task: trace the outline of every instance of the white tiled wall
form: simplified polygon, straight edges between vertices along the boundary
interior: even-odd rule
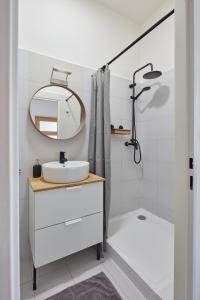
[[[90,111],[90,91],[91,75],[95,70],[85,68],[24,50],[19,50],[19,104],[19,118],[20,122],[19,126],[20,132],[20,167],[22,170],[20,177],[20,224],[21,246],[21,256],[29,255],[28,230],[28,190],[27,177],[32,174],[32,167],[38,157],[42,163],[47,161],[58,160],[60,150],[66,151],[66,156],[70,159],[80,159],[87,160]],[[37,89],[44,85],[49,83],[52,67],[56,67],[54,66],[73,72],[69,79],[69,87],[75,90],[82,99],[86,109],[86,124],[85,128],[79,135],[72,139],[67,141],[55,141],[43,136],[35,129],[30,120],[29,113],[29,104],[32,96]],[[136,169],[129,166],[129,151],[123,145],[124,139],[120,137],[112,136],[112,194],[111,215],[115,215],[138,207],[139,189],[138,190]],[[128,87],[129,83],[127,80],[111,76],[111,102],[112,120],[115,125],[123,124],[129,127],[131,120],[130,102],[128,100],[130,91]],[[128,171],[124,172],[127,167]]]
[[[92,70],[44,56],[24,50],[19,50],[19,86],[18,93],[19,97],[20,165],[22,172],[20,176],[20,216],[21,256],[29,256],[28,229],[28,190],[27,177],[32,174],[32,167],[38,157],[43,162],[59,159],[59,151],[66,151],[66,156],[70,159],[80,159],[87,160],[90,111],[90,86]],[[140,99],[136,108],[137,132],[142,147],[143,163],[138,166],[133,163],[133,148],[124,146],[124,142],[131,137],[112,135],[111,146],[112,184],[111,217],[138,208],[143,207],[171,221],[173,213],[173,181],[172,177],[173,167],[173,106],[174,102],[173,93],[173,71],[163,74],[160,88],[156,85]],[[77,137],[67,141],[55,141],[43,136],[35,129],[30,120],[29,113],[29,105],[31,97],[38,88],[49,83],[52,67],[56,66],[72,72],[69,81],[69,87],[75,90],[81,97],[86,109],[86,127]],[[132,92],[129,88],[129,81],[115,76],[111,76],[111,123],[117,126],[122,125],[126,128],[131,128],[131,103],[130,96]]]
[[[174,205],[173,193],[174,185],[173,175],[174,167],[174,100],[174,69],[165,73],[161,77],[148,82],[143,83],[142,86],[146,85],[151,86],[151,90],[143,94],[137,104],[139,114],[142,125],[142,143],[143,171],[142,192],[141,196],[142,201],[141,206],[170,221],[173,221]]]
[[[115,216],[128,211],[136,209],[140,207],[140,203],[141,191],[140,189],[142,177],[142,171],[141,166],[137,166],[133,164],[133,154],[132,149],[124,146],[125,141],[129,139],[131,136],[112,135],[111,140],[111,170],[112,178],[111,209],[110,216]],[[130,82],[127,80],[111,76],[111,122],[117,129],[120,124],[125,128],[131,129],[132,119],[132,113],[131,102],[130,97],[132,92],[129,87]]]
[[[20,142],[20,168],[22,169],[22,173],[20,176],[20,223],[21,245],[21,255],[23,256],[29,254],[28,231],[28,190],[27,177],[32,174],[32,167],[38,157],[42,163],[44,162],[58,160],[60,150],[61,151],[66,151],[66,156],[70,159],[80,159],[87,160],[90,107],[90,78],[92,71],[91,70],[70,64],[23,50],[19,50],[19,87],[18,91],[19,97],[19,120]],[[87,118],[85,128],[79,135],[72,139],[67,141],[56,141],[43,136],[35,129],[30,120],[29,113],[29,104],[32,96],[37,89],[46,84],[49,84],[52,67],[56,66],[72,72],[72,74],[69,80],[70,86],[73,89],[79,94],[82,99],[86,109]]]

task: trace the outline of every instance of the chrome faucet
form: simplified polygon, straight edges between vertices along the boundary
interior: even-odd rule
[[[59,161],[62,165],[63,164],[69,160],[66,158],[65,157],[65,152],[60,152],[60,157]]]

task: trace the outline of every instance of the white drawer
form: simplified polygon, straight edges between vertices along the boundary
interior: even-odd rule
[[[35,232],[35,252],[33,256],[34,260],[34,264],[36,268],[71,254],[78,251],[96,244],[103,241],[103,213],[99,213],[86,217],[81,218],[71,221],[70,221],[43,229],[37,230]]]
[[[103,184],[101,181],[100,183],[96,183],[85,185],[58,189],[46,191],[38,192],[35,193],[35,229],[43,228],[70,220],[89,215],[103,211]]]

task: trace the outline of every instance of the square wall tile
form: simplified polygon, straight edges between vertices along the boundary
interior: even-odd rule
[[[168,163],[174,163],[175,159],[175,152],[174,143],[174,139],[161,139],[157,141],[157,159],[159,162]]]
[[[158,203],[158,208],[159,210],[162,206],[165,210],[166,209],[170,211],[173,211],[175,208],[174,195],[175,197],[174,190],[175,192],[174,185],[175,184],[169,184],[163,183],[165,184],[158,184],[158,200],[157,205]]]
[[[126,100],[127,99],[115,97],[111,96],[110,98],[110,102],[111,120],[111,124],[113,124],[117,129],[120,124],[120,120],[122,119],[126,119],[131,120],[131,103]]]
[[[157,121],[153,119],[154,120],[150,120],[142,122],[143,126],[143,136],[145,140],[150,140],[154,139],[153,140],[157,139],[158,135],[158,129],[159,123]]]
[[[111,161],[116,162],[117,162],[121,161],[122,157],[122,154],[123,142],[121,138],[121,136],[115,135],[111,135]]]
[[[142,158],[144,162],[156,162],[158,159],[158,140],[154,139],[150,140],[149,139],[145,139],[145,136],[144,139],[142,141],[141,146]]]
[[[121,160],[117,161],[112,161],[111,159],[111,180],[114,184],[114,182],[120,184],[121,184],[121,181],[123,177],[122,171]]]
[[[157,192],[157,186],[156,182],[152,182],[147,180],[143,180],[143,181],[141,185],[141,207],[148,210],[153,213],[156,214],[157,204],[158,199]]]
[[[164,117],[160,116],[157,123],[156,132],[157,135],[155,136],[159,139],[174,139],[175,130],[174,121],[174,115],[169,115],[171,116]]]
[[[172,185],[174,181],[174,164],[172,163],[164,163],[159,162],[157,165],[158,170],[157,172],[158,180],[157,178],[158,182],[159,183],[168,185]]]
[[[157,179],[157,163],[155,162],[148,161],[144,161],[143,164],[143,176],[144,180],[146,180],[150,182],[154,182],[155,183]]]
[[[141,181],[143,178],[143,168],[142,164],[140,164],[138,165],[133,162],[135,161],[129,161],[123,160],[122,163],[122,171],[121,169],[122,175],[122,181],[137,181],[135,180]]]
[[[126,79],[121,78],[116,76],[111,76],[110,81],[110,91],[111,97],[120,97],[122,98],[129,99],[131,91],[129,87],[130,82]]]
[[[120,214],[121,212],[122,201],[122,197],[121,182],[116,182],[112,181],[111,186],[111,195],[110,212],[110,216],[112,217]]]

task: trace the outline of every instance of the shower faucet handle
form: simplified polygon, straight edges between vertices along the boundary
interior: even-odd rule
[[[126,141],[125,144],[126,147],[130,146],[134,146],[137,151],[138,147],[138,143],[137,140],[132,140],[131,138],[130,142]]]

